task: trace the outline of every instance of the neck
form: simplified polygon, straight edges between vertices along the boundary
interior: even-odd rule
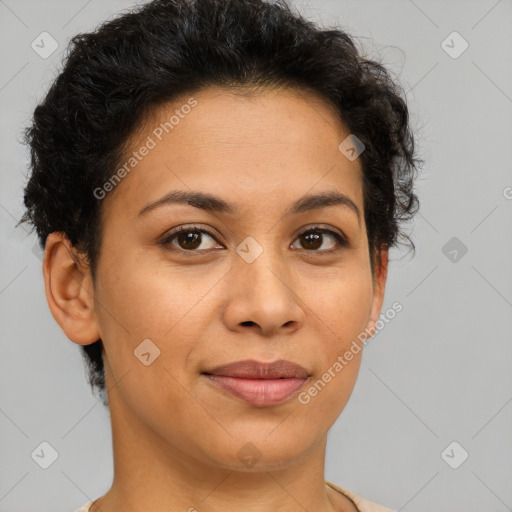
[[[112,431],[114,463],[114,479],[110,490],[90,507],[90,512],[116,512],[120,510],[135,512],[167,512],[171,510],[193,512],[237,512],[244,510],[251,512],[298,512],[315,510],[315,512],[358,512],[352,501],[325,484],[324,472],[327,431],[318,442],[291,456],[277,457],[275,443],[269,442],[267,447],[263,446],[261,433],[258,449],[248,446],[245,451],[249,456],[243,465],[238,447],[242,443],[219,427],[219,432],[204,432],[204,436],[214,439],[221,434],[231,437],[222,446],[234,446],[231,459],[225,457],[224,449],[216,451],[214,443],[208,452],[195,445],[188,434],[170,434],[163,423],[155,424],[138,416],[124,399],[117,386],[110,386],[110,367],[106,362],[106,375]],[[293,439],[288,438],[288,444],[294,445]],[[174,413],[170,410],[169,419]]]
[[[114,459],[114,480],[110,490],[93,504],[89,512],[111,512],[128,509],[132,512],[167,512],[171,510],[210,512],[237,512],[244,510],[255,512],[267,512],[271,511],[292,512],[313,510],[322,512],[357,511],[349,499],[326,486],[324,476],[326,436],[299,460],[291,464],[271,467],[264,466],[255,471],[257,464],[252,468],[242,471],[224,467],[205,457],[192,455],[179,440],[174,444],[170,444],[148,426],[141,423],[128,412],[129,408],[121,407],[111,402],[111,413]]]

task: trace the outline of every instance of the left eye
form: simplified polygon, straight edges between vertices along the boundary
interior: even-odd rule
[[[306,242],[302,244],[304,249],[309,250],[314,249],[313,252],[333,252],[346,245],[347,245],[346,240],[339,234],[327,229],[321,228],[312,228],[303,232],[299,235],[298,240],[302,239]],[[334,239],[337,243],[334,244],[334,248],[326,249],[320,251],[316,250],[323,245],[325,235],[327,235]]]
[[[347,245],[346,241],[340,234],[324,228],[310,228],[299,235],[296,240],[305,240],[301,244],[303,250],[314,252],[332,252]],[[209,248],[200,248],[203,242],[202,238],[205,235],[213,240],[216,240],[214,235],[207,230],[195,227],[180,227],[173,232],[160,243],[163,245],[170,245],[183,252],[200,252],[200,250],[206,250]],[[324,239],[326,235],[335,240],[333,247],[321,250],[319,250],[324,244]],[[172,244],[176,240],[178,246]]]

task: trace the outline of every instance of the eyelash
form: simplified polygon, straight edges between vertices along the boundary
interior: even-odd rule
[[[310,253],[331,254],[344,248],[348,245],[348,241],[341,235],[331,230],[314,225],[298,234],[297,239],[301,236],[311,233],[324,234],[332,235],[338,243],[338,247],[327,250],[318,250],[298,249]],[[205,228],[200,228],[194,225],[188,225],[186,226],[181,226],[173,231],[160,242],[161,245],[170,246],[173,239],[179,234],[184,232],[205,233],[214,239],[218,243],[219,243],[214,233]],[[201,254],[204,251],[194,250],[189,250],[173,247],[170,250],[183,253],[190,255],[197,253]]]

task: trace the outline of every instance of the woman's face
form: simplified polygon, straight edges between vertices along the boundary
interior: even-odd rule
[[[246,456],[259,458],[258,467],[277,468],[299,461],[321,441],[346,404],[356,381],[362,350],[336,372],[332,368],[349,349],[357,336],[378,319],[384,291],[386,258],[377,282],[372,282],[363,206],[362,173],[359,159],[349,160],[337,147],[349,135],[327,103],[304,91],[282,90],[246,97],[210,87],[159,109],[132,140],[126,158],[128,173],[104,199],[102,246],[94,292],[96,307],[94,319],[105,348],[105,363],[114,428],[138,428],[163,441],[162,447],[220,467],[250,470]],[[251,394],[250,382],[244,398],[224,390],[203,373],[213,368],[242,360],[265,362],[287,360],[302,366],[310,377],[288,397],[277,401],[280,382],[274,385],[274,401]],[[216,201],[207,201],[202,207],[171,201],[153,204],[174,191],[207,193],[230,206],[220,210]],[[321,201],[304,202],[307,196],[337,192],[352,201],[322,206]],[[331,379],[315,394],[305,392],[331,368]],[[188,230],[172,236],[180,226]],[[330,230],[310,233],[311,228]]]

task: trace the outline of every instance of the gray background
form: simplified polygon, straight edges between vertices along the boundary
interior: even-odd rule
[[[361,42],[371,57],[380,54],[404,85],[425,166],[417,185],[422,207],[410,229],[417,248],[416,256],[393,250],[383,312],[398,300],[404,308],[368,345],[354,393],[329,435],[326,478],[365,497],[401,511],[431,511],[500,512],[512,509],[512,337],[512,187],[512,85],[512,2],[508,0],[455,1],[381,0],[295,2],[307,16],[328,25],[338,23]],[[14,226],[22,213],[22,195],[28,155],[18,135],[59,69],[61,54],[73,34],[93,29],[99,22],[136,4],[127,0],[30,1],[0,0],[1,104],[0,285],[1,345],[0,370],[0,512],[70,512],[107,491],[113,474],[109,415],[87,385],[79,348],[65,337],[49,312],[44,293],[40,259],[32,252],[36,236]],[[60,46],[48,59],[42,59],[30,46],[41,31],[48,31]],[[30,455],[45,440],[58,452],[58,459],[44,471]],[[469,43],[469,48],[455,59],[440,44],[455,30]],[[460,464],[462,449],[470,455],[456,470],[449,466]],[[454,52],[461,48],[460,41],[447,39]],[[455,440],[458,444],[453,451],[442,452]]]

